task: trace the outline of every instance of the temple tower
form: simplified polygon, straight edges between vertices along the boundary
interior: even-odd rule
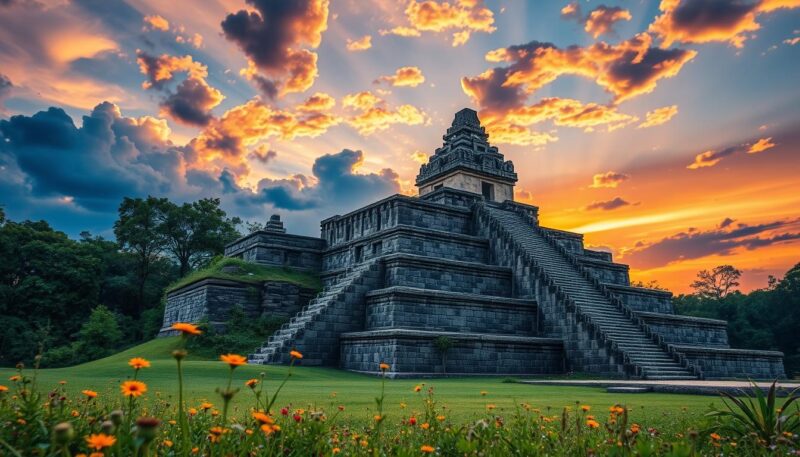
[[[456,113],[451,126],[443,137],[444,143],[441,148],[437,148],[427,164],[421,165],[416,181],[420,197],[442,187],[453,188],[481,195],[487,200],[500,202],[514,199],[513,190],[517,178],[512,161],[504,161],[504,156],[499,153],[497,147],[489,145],[488,136],[481,124],[476,111],[465,108]]]

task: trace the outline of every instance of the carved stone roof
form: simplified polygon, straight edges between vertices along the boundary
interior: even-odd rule
[[[429,162],[420,166],[420,172],[416,179],[416,185],[419,186],[457,169],[463,169],[487,176],[495,180],[505,181],[512,185],[517,181],[517,175],[514,171],[514,167],[512,161],[505,161],[503,155],[499,153],[497,147],[490,145],[485,129],[481,124],[476,111],[468,108],[464,108],[456,113],[451,126],[443,137],[444,142],[442,147],[436,149],[434,155],[429,158]]]

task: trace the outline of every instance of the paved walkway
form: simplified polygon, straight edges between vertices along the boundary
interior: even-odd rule
[[[675,393],[707,395],[718,395],[721,390],[733,394],[752,391],[752,385],[749,381],[726,380],[681,380],[669,381],[647,380],[626,380],[602,379],[600,380],[524,380],[519,382],[531,385],[548,385],[582,387],[593,387],[604,388],[619,392],[618,388],[628,388],[629,391]],[[789,392],[800,387],[800,382],[794,381],[778,381],[778,396],[784,396]],[[773,382],[756,382],[757,386],[764,391],[768,390]]]

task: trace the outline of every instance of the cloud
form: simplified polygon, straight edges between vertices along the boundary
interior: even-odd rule
[[[0,102],[9,95],[13,87],[11,80],[6,76],[0,72]]]
[[[260,145],[252,151],[248,157],[253,159],[263,164],[266,164],[273,160],[278,155],[276,151],[269,149],[264,145]]]
[[[295,107],[296,111],[307,112],[312,112],[329,111],[334,107],[336,102],[334,98],[327,93],[317,92]]]
[[[705,231],[690,229],[653,242],[640,242],[632,249],[624,253],[624,260],[637,268],[647,269],[662,266],[671,263],[700,258],[713,255],[730,255],[737,249],[753,250],[758,248],[775,244],[794,241],[800,239],[800,219],[772,221],[755,225],[741,223],[734,225],[732,219],[727,218],[716,228]]]
[[[617,209],[622,207],[631,205],[631,203],[625,200],[620,197],[616,197],[611,200],[605,201],[597,201],[593,202],[585,207],[586,210],[598,210],[609,211]]]
[[[772,138],[770,137],[768,138],[760,138],[757,142],[752,144],[747,151],[748,154],[753,154],[762,152],[772,148],[776,146],[776,144],[772,142]]]
[[[631,178],[629,174],[621,173],[611,171],[593,175],[593,184],[589,187],[594,188],[617,188],[619,184]]]
[[[727,217],[729,218],[725,218],[720,224],[718,228],[722,229],[727,227],[731,225],[735,220],[731,218]]]
[[[595,127],[605,126],[611,131],[637,121],[636,117],[617,111],[616,107],[590,103],[584,104],[577,100],[554,97],[545,98],[533,105],[511,109],[503,113],[501,120],[497,119],[491,111],[485,116],[487,127],[491,130],[491,124],[502,122],[525,126],[540,123],[547,120],[552,120],[555,125],[584,129],[591,132]]]
[[[208,72],[206,66],[196,61],[189,55],[180,57],[164,54],[158,57],[153,56],[143,51],[137,50],[137,60],[141,72],[149,78],[142,84],[143,88],[160,90],[166,94],[160,103],[161,113],[183,124],[194,126],[206,126],[213,118],[211,110],[220,104],[225,97],[219,90],[207,84],[205,78]],[[175,79],[175,75],[180,72],[184,72],[188,75],[172,92],[166,87]]]
[[[348,124],[355,128],[362,135],[370,135],[378,131],[386,130],[394,124],[417,125],[427,122],[428,118],[425,112],[414,106],[407,104],[391,107],[381,98],[369,91],[363,91],[345,96],[342,101],[344,107],[358,112],[347,118]]]
[[[630,11],[620,7],[612,7],[600,5],[583,17],[580,4],[573,2],[562,8],[561,13],[562,18],[576,21],[584,26],[584,30],[596,39],[601,35],[614,33],[613,26],[620,21],[630,21],[632,18]]]
[[[406,66],[397,69],[393,75],[382,76],[375,80],[374,83],[379,84],[377,83],[385,82],[393,86],[400,87],[415,87],[425,82],[425,78],[420,68],[413,66]]]
[[[648,30],[659,37],[664,48],[675,42],[692,43],[726,42],[737,48],[741,48],[748,37],[761,28],[756,16],[782,8],[800,8],[800,3],[795,0],[766,0],[760,1],[738,0],[662,0],[660,7],[662,14],[656,17]]]
[[[422,164],[427,163],[429,158],[429,154],[423,151],[418,150],[411,153],[410,158],[415,162]]]
[[[168,31],[170,27],[169,21],[163,17],[159,15],[148,15],[143,18],[144,24],[143,30],[153,30]]]
[[[247,0],[254,10],[241,10],[233,14],[229,14],[222,22],[223,35],[229,40],[237,44],[249,59],[249,64],[243,75],[256,82],[266,95],[273,97],[292,92],[302,92],[310,88],[317,76],[317,53],[300,47],[307,46],[314,49],[320,45],[323,33],[327,28],[329,0],[297,0],[291,1]]]
[[[369,35],[365,35],[360,38],[356,40],[347,39],[347,43],[346,48],[348,51],[355,52],[364,51],[370,49],[372,46],[372,37]]]
[[[381,35],[392,34],[407,37],[418,37],[423,32],[453,32],[451,45],[455,47],[465,44],[474,32],[492,33],[496,30],[493,12],[485,6],[483,0],[454,0],[453,2],[428,0],[410,0],[405,10],[405,15],[408,25],[401,25],[388,30],[380,30]]]
[[[717,164],[726,157],[736,154],[744,153],[751,154],[759,153],[772,148],[776,146],[771,137],[767,138],[761,138],[754,142],[748,142],[727,147],[720,150],[716,150],[710,149],[696,155],[693,162],[686,167],[691,170],[708,167],[711,167]]]
[[[655,109],[646,113],[646,119],[636,128],[646,128],[661,125],[667,122],[678,113],[678,108],[676,104]]]

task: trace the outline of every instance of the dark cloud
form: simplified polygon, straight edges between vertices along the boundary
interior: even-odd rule
[[[735,249],[740,248],[751,250],[766,246],[800,239],[800,219],[775,221],[754,225],[740,223],[733,226],[733,219],[727,218],[715,229],[704,231],[690,229],[652,243],[638,242],[636,248],[625,254],[624,260],[636,268],[648,269],[666,265],[672,262],[694,259],[712,255],[730,255]]]
[[[661,38],[664,46],[669,46],[674,42],[701,43],[713,41],[726,41],[737,47],[741,47],[746,38],[748,33],[759,29],[759,24],[755,21],[760,1],[736,0],[679,0],[670,2],[662,2],[660,7],[663,14],[657,17],[650,26],[649,30]]]
[[[276,151],[272,150],[264,149],[263,148],[252,151],[249,157],[255,160],[264,164],[269,162],[274,159],[278,155]]]
[[[189,77],[178,85],[175,92],[168,95],[160,104],[163,113],[182,123],[197,126],[206,126],[214,117],[211,113],[211,109],[219,104],[224,98],[220,92],[206,83],[203,79]]]
[[[720,223],[719,228],[721,229],[725,228],[731,225],[735,220],[731,218],[726,218]]]
[[[629,11],[620,7],[611,7],[604,5],[600,5],[591,11],[584,17],[579,3],[573,2],[561,9],[561,17],[568,20],[573,20],[583,25],[586,32],[592,35],[595,39],[604,34],[611,34],[614,32],[613,28],[615,23],[624,20],[630,21],[632,17]]]
[[[12,89],[13,85],[10,79],[6,76],[0,73],[0,100],[8,96]]]
[[[247,0],[256,11],[241,10],[226,17],[221,24],[224,35],[227,39],[237,44],[250,60],[253,67],[248,72],[248,76],[252,79],[270,96],[274,96],[280,92],[300,92],[309,88],[316,77],[317,71],[316,62],[317,56],[314,52],[297,48],[304,44],[316,49],[321,40],[321,33],[327,28],[328,0],[296,0],[292,1],[272,0]]]
[[[601,210],[608,211],[631,205],[631,203],[625,200],[620,197],[616,197],[611,200],[605,201],[596,201],[586,206],[585,210]]]

